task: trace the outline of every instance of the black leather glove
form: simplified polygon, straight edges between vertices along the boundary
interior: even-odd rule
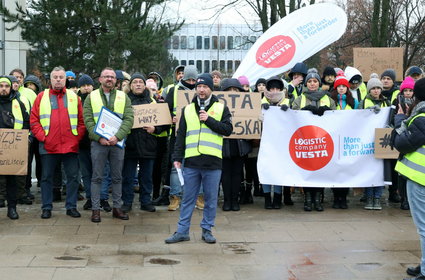
[[[306,110],[311,112],[315,115],[318,115],[318,108],[312,105],[308,105],[301,109],[302,110]]]
[[[283,105],[282,104],[280,108],[282,109],[280,110],[286,111],[290,108],[285,104],[284,104]]]
[[[268,110],[270,106],[269,104],[265,103],[263,105],[262,103],[262,108],[266,110]]]
[[[326,106],[320,106],[318,109],[318,115],[321,116],[323,115],[325,111],[330,110],[331,110],[328,106],[324,105]]]

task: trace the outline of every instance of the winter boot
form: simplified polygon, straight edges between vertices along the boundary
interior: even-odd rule
[[[254,185],[254,196],[259,197],[265,196],[264,195],[264,193],[261,186],[259,185]]]
[[[321,192],[317,192],[314,194],[314,198],[312,198],[314,202],[314,207],[316,211],[323,211],[324,209],[321,203],[322,199],[322,194]]]
[[[272,205],[274,210],[275,209],[281,209],[282,205],[282,194],[274,193],[273,201]]]
[[[239,203],[242,204],[246,204],[245,201],[245,197],[246,189],[245,182],[241,182],[239,193]]]
[[[306,191],[304,193],[304,211],[312,211],[312,198],[311,193],[312,192]]]
[[[294,203],[291,198],[291,188],[289,187],[283,187],[284,203],[285,205],[289,205],[290,206],[294,205]]]
[[[335,195],[334,194],[334,199],[333,203],[332,208],[337,209],[341,208],[341,198]]]
[[[152,201],[152,205],[156,206],[160,206],[169,205],[170,203],[169,198],[170,188],[165,188],[163,187],[160,195],[158,198]]]
[[[252,184],[250,183],[246,183],[246,187],[244,197],[244,204],[251,204],[253,203],[252,188]]]
[[[373,197],[367,197],[366,199],[366,203],[364,207],[364,209],[371,210],[375,209],[373,207],[374,204],[373,203]]]
[[[271,193],[264,193],[265,204],[264,208],[265,206],[265,209],[273,209],[273,207],[271,197]]]

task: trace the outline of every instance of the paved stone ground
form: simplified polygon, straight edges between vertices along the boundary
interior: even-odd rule
[[[55,203],[52,219],[40,220],[40,194],[36,195],[36,203],[31,206],[18,206],[20,220],[12,221],[6,218],[6,208],[0,209],[0,279],[56,279],[60,280],[109,279],[172,279],[176,280],[207,279],[242,279],[246,280],[273,279],[398,279],[406,277],[405,270],[407,266],[419,263],[420,249],[417,234],[408,211],[400,210],[396,204],[384,203],[383,211],[368,211],[363,209],[358,197],[350,196],[350,208],[346,210],[337,210],[330,208],[331,192],[326,193],[325,212],[303,212],[300,194],[294,196],[296,204],[279,210],[264,210],[262,198],[256,198],[253,205],[243,206],[240,212],[218,212],[214,233],[218,240],[217,244],[209,245],[201,242],[199,225],[202,215],[201,211],[195,209],[190,242],[168,245],[163,240],[175,231],[179,211],[169,213],[165,207],[158,207],[155,213],[142,212],[136,208],[131,212],[129,221],[113,220],[110,214],[102,212],[102,221],[99,225],[90,222],[90,211],[82,211],[83,202],[79,202],[82,218],[74,219],[65,215],[64,203]]]

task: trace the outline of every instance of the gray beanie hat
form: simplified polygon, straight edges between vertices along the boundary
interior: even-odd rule
[[[131,84],[133,80],[139,78],[137,79],[142,79],[145,84],[146,84],[146,79],[141,73],[137,72],[135,73],[131,76],[130,83]]]
[[[385,76],[390,77],[395,83],[396,77],[396,73],[394,69],[386,69],[381,75],[381,79]]]
[[[189,65],[184,68],[184,73],[183,80],[185,81],[191,79],[196,80],[198,76],[198,72],[197,68],[193,65]]]
[[[78,83],[78,87],[82,87],[84,85],[90,85],[94,86],[94,82],[92,78],[89,75],[85,74],[84,74],[79,78]]]
[[[383,89],[383,85],[381,81],[377,78],[371,78],[367,83],[367,89],[368,93],[369,93],[371,89],[377,87],[381,88],[381,90]]]
[[[307,85],[308,80],[314,78],[318,80],[319,84],[320,87],[322,84],[320,74],[319,76],[318,72],[316,68],[310,68],[307,73],[307,75],[305,79],[305,85]]]

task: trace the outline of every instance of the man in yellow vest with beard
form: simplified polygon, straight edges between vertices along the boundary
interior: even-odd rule
[[[213,87],[213,81],[210,74],[202,74],[197,78],[195,87],[196,91],[196,95],[190,104],[183,108],[179,125],[174,153],[172,158],[176,169],[180,171],[184,160],[184,168],[183,172],[184,182],[184,189],[180,215],[177,230],[172,236],[165,240],[166,243],[174,243],[190,240],[189,233],[191,217],[193,212],[201,185],[203,186],[205,203],[203,211],[203,218],[201,222],[202,234],[202,239],[207,243],[215,243],[216,239],[211,232],[215,220],[218,195],[218,188],[221,176],[222,166],[222,154],[223,136],[228,136],[232,133],[233,127],[231,121],[231,115],[229,110],[226,105],[221,104],[216,96],[212,95]]]
[[[134,114],[129,97],[122,91],[115,89],[116,81],[116,72],[111,68],[108,67],[102,70],[99,80],[101,87],[91,92],[84,102],[84,119],[91,143],[92,174],[91,187],[92,213],[91,221],[97,223],[101,221],[100,214],[100,193],[105,164],[109,158],[112,183],[112,189],[113,209],[112,213],[113,217],[124,220],[129,220],[128,215],[121,210],[122,198],[122,170],[125,150],[117,145],[118,142],[126,138],[130,132],[133,125]],[[108,139],[102,137],[95,133],[95,127],[99,117],[102,107],[105,107],[119,116],[122,120],[120,127],[116,134]]]

